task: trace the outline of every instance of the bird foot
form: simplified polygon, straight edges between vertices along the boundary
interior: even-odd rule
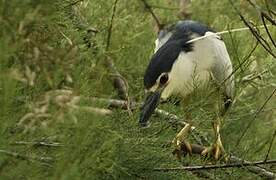
[[[184,154],[184,156],[192,153],[192,147],[190,143],[185,140],[190,131],[192,126],[190,124],[186,124],[184,128],[178,133],[174,139],[173,138],[172,145],[173,143],[175,147],[175,151],[174,149],[173,153],[179,160]]]
[[[182,141],[181,143],[175,144],[175,148],[173,152],[172,153],[178,158],[176,159],[181,159],[182,156],[186,156],[188,154],[192,154],[192,147],[190,143],[186,141]]]
[[[215,161],[219,160],[221,158],[225,158],[225,160],[227,160],[225,151],[224,150],[223,145],[219,142],[214,143],[212,146],[209,147],[206,147],[201,153],[202,157],[203,156],[213,157]]]

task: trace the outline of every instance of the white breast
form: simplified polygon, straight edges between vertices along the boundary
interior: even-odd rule
[[[169,98],[168,97],[173,94],[179,94],[185,97],[187,95],[194,91],[194,89],[206,85],[209,81],[212,75],[212,66],[216,61],[214,50],[214,43],[216,40],[220,41],[215,36],[211,36],[194,42],[193,51],[187,53],[185,52],[181,52],[174,64],[170,73],[169,74],[169,82],[167,86],[164,90],[162,94],[163,99]]]

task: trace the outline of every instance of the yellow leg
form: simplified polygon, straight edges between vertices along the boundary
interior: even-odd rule
[[[186,141],[186,139],[190,132],[192,127],[191,123],[187,123],[180,131],[173,140],[172,143],[175,147],[175,150],[172,152],[178,157],[176,158],[181,159],[182,156],[187,154],[191,154],[192,152],[192,148],[190,143]],[[190,97],[188,96],[183,100],[181,102],[182,106],[185,113],[185,117],[186,121],[190,122],[191,118],[191,114],[189,110],[185,108],[189,107],[186,105],[189,104]]]
[[[219,118],[217,118],[213,124],[213,127],[215,135],[215,140],[214,144],[209,147],[207,147],[207,148],[203,150],[201,154],[205,156],[206,155],[208,154],[213,156],[215,160],[218,160],[222,155],[225,152],[223,147],[221,139],[220,132],[221,119]]]
[[[190,154],[192,153],[192,149],[190,143],[186,141],[186,139],[191,129],[191,124],[186,124],[176,136],[173,140],[172,143],[175,147],[175,150],[173,152],[177,157],[179,159],[182,157],[180,156],[187,154],[187,153]]]

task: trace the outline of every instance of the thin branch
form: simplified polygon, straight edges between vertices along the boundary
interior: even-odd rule
[[[276,44],[273,39],[267,27],[265,20],[266,19],[269,17],[265,16],[265,15],[262,11],[261,16],[261,18],[264,25],[266,31],[270,40],[276,49]]]
[[[248,0],[246,1],[250,3],[249,4],[253,6],[258,12],[259,14],[265,16],[267,19],[268,20],[274,25],[276,25],[276,20],[272,19],[272,17],[270,17],[267,13],[263,11],[261,7],[254,3],[250,0]],[[267,2],[266,1],[266,6],[268,6]]]
[[[156,23],[158,30],[158,32],[165,27],[163,26],[165,25],[161,24],[161,23],[157,16],[156,15],[153,11],[151,6],[148,4],[146,0],[141,0],[144,5],[144,6],[149,12],[152,16]]]
[[[188,166],[181,167],[165,168],[156,168],[152,170],[157,171],[161,171],[165,172],[170,171],[181,171],[185,170],[189,171],[202,170],[219,169],[228,168],[236,168],[249,166],[262,165],[272,164],[276,164],[276,159],[272,159],[274,160],[260,161],[249,162],[237,163],[226,164],[210,165],[206,165]],[[271,177],[275,178],[275,175],[274,175]]]
[[[276,58],[276,54],[272,51],[270,46],[266,40],[253,28],[237,8],[234,4],[232,0],[229,0],[229,1],[234,9],[241,19],[246,26],[248,27],[252,34],[263,47],[269,54],[275,58]]]
[[[25,145],[40,146],[55,147],[60,147],[64,146],[63,144],[56,142],[52,142],[36,141],[30,141],[32,142],[24,141],[16,141],[13,143],[11,144],[20,145]]]
[[[275,88],[270,95],[265,101],[262,105],[256,112],[252,120],[250,121],[240,137],[237,142],[236,145],[237,146],[239,145],[242,139],[245,135],[250,127],[256,119],[258,115],[264,108],[269,101],[269,99],[270,101],[276,91],[276,88]]]
[[[113,24],[114,19],[116,11],[116,7],[117,7],[118,0],[114,0],[112,12],[109,25],[107,33],[107,37],[105,50],[108,51],[110,44],[111,37]]]
[[[264,0],[266,8],[270,16],[274,15],[275,17],[276,15],[275,11],[274,13],[273,10],[269,7],[268,0]]]
[[[257,10],[264,26],[269,38],[276,49],[276,45],[268,29],[266,24],[265,19],[272,23],[272,25],[276,26],[276,21],[271,18],[273,17],[270,17],[267,13],[263,11],[261,7],[254,3],[250,0],[247,0],[251,6]],[[266,1],[265,3],[267,8],[269,7]]]
[[[119,0],[114,0],[113,9],[112,8],[112,13],[109,26],[108,31],[107,37],[106,50],[107,51],[109,50],[111,38],[112,31],[114,18],[115,17],[116,9],[118,1]]]
[[[110,74],[114,77],[110,78],[112,79],[114,88],[117,90],[118,94],[118,96],[122,99],[128,100],[129,102],[128,88],[128,84],[126,80],[119,72],[116,68],[115,66],[112,58],[108,56],[106,56],[105,61],[105,65],[110,72]],[[106,51],[108,51],[110,47],[111,38],[113,25],[114,20],[117,6],[118,0],[114,0],[114,2],[111,17],[109,26],[108,30],[106,46]]]
[[[265,160],[263,161],[267,161],[269,155],[271,151],[274,140],[276,136],[276,130],[274,130],[274,133],[269,146],[268,151],[265,157]]]
[[[128,85],[127,81],[119,72],[114,64],[113,59],[111,57],[107,56],[105,60],[105,65],[106,67],[109,71],[111,75],[110,74],[111,79],[113,82],[113,86],[117,91],[118,95],[120,98],[121,99],[127,100],[129,101],[128,89]]]
[[[77,0],[73,2],[68,4],[68,5],[65,6],[65,8],[70,7],[68,6],[73,6],[83,1],[84,0]]]
[[[266,177],[268,179],[274,179],[276,175],[272,172],[260,166],[256,166],[258,165],[254,166],[250,166],[246,169],[249,171],[262,177]],[[250,161],[245,160],[235,156],[231,155],[229,158],[229,162],[232,163],[250,163]]]

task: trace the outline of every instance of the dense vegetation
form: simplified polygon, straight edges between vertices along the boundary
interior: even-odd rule
[[[141,1],[137,0],[119,0],[116,5],[116,9],[110,29],[115,0],[84,1],[3,0],[0,3],[0,116],[0,179],[138,179],[142,178],[153,179],[196,179],[200,178],[221,179],[256,179],[261,177],[249,171],[244,167],[192,172],[188,171],[173,171],[163,172],[153,171],[154,168],[187,165],[205,164],[211,162],[198,156],[187,156],[179,161],[171,153],[173,149],[169,144],[181,127],[171,127],[167,118],[160,116],[153,117],[151,127],[146,129],[140,129],[137,124],[140,109],[135,108],[132,112],[118,108],[107,110],[108,105],[91,97],[119,99],[111,81],[115,75],[106,68],[107,59],[111,59],[120,73],[128,84],[128,92],[130,99],[139,102],[143,101],[143,73],[153,52],[156,33],[154,29],[155,23]],[[223,124],[222,137],[226,151],[249,161],[261,160],[276,158],[276,146],[273,137],[276,127],[276,101],[275,94],[266,102],[276,87],[276,60],[259,44],[249,31],[245,31],[222,35],[235,68],[240,67],[235,74],[236,89],[235,102]],[[191,18],[209,25],[218,31],[226,30],[245,26],[228,0],[214,1],[201,0],[192,2],[188,8]],[[211,125],[216,109],[209,108],[209,99],[213,98],[203,94],[200,98],[195,99],[191,105],[193,121],[198,130],[211,141],[213,137]],[[179,1],[165,0],[148,1],[162,23],[170,24],[179,20]],[[262,24],[255,9],[245,1],[236,1],[235,5],[247,19],[258,25]],[[180,117],[184,117],[181,107],[168,103],[159,107]],[[272,38],[276,39],[276,27],[269,26]],[[260,29],[261,34],[271,44],[264,29]],[[271,10],[276,10],[275,2],[269,1]],[[271,172],[276,172],[275,166],[265,166]],[[268,8],[261,1],[256,1],[264,9]],[[246,130],[245,137],[240,138]],[[245,59],[246,63],[241,64]]]

